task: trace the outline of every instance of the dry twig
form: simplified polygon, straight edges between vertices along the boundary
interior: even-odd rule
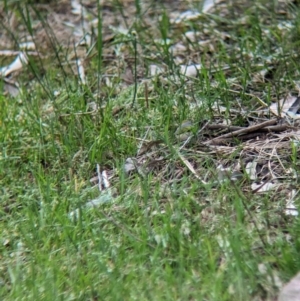
[[[206,144],[213,144],[217,143],[221,140],[227,138],[233,138],[241,135],[250,133],[275,124],[277,123],[277,119],[272,119],[258,124],[237,130],[220,136],[204,142]]]

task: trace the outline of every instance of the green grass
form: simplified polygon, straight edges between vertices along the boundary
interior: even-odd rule
[[[128,37],[118,33],[112,41],[105,42],[105,8],[98,19],[103,33],[92,50],[86,66],[87,86],[82,85],[71,71],[72,63],[67,60],[66,45],[56,40],[46,59],[30,56],[30,63],[17,77],[23,92],[16,98],[0,94],[0,234],[0,300],[274,300],[282,283],[288,281],[300,268],[299,219],[284,215],[286,193],[292,184],[297,187],[299,179],[282,179],[285,191],[256,194],[250,190],[251,181],[246,176],[234,183],[230,180],[219,183],[216,168],[221,163],[237,163],[240,150],[230,154],[217,154],[203,150],[199,136],[182,148],[183,142],[177,139],[176,130],[186,120],[191,120],[194,135],[207,120],[231,120],[233,125],[245,126],[261,105],[257,97],[269,104],[297,91],[295,83],[299,80],[298,45],[300,7],[292,4],[279,7],[263,0],[251,4],[241,1],[226,10],[220,7],[220,14],[202,16],[179,27],[171,23],[170,14],[179,8],[135,1],[130,7],[136,7],[136,16],[129,21],[123,18],[128,8],[117,1],[111,8],[118,22],[129,22],[130,32]],[[101,194],[88,180],[94,176],[97,163],[112,176],[113,198],[99,207],[88,209],[84,205]],[[146,175],[136,172],[126,175],[123,167],[127,158],[136,156],[140,146],[158,140],[162,142],[144,153],[144,161],[155,167]],[[30,5],[25,21],[17,1],[5,1],[6,10],[14,14],[26,33],[44,14],[36,14]],[[204,65],[196,78],[188,79],[179,74],[175,61],[180,58],[183,64],[200,63]],[[182,56],[172,55],[166,39],[171,39],[171,46],[181,41],[187,48]],[[207,44],[201,45],[182,36],[186,31],[196,31]],[[165,68],[163,75],[150,79],[149,70],[152,63]],[[297,171],[298,150],[295,144],[288,163]],[[122,76],[128,66],[133,70],[133,84],[125,84]],[[182,157],[190,162],[204,183],[189,170]],[[265,80],[257,80],[258,71],[268,70]],[[278,24],[284,21],[290,22],[290,29],[279,29]],[[94,101],[100,109],[94,114],[88,105]],[[13,34],[3,21],[3,32],[11,38]],[[79,215],[73,219],[68,214],[79,208]],[[223,113],[217,113],[216,104],[225,108]],[[232,109],[241,111],[233,119]],[[191,8],[184,2],[181,10]],[[166,42],[157,43],[158,38]]]

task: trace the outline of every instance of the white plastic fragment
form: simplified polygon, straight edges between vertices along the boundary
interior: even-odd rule
[[[111,26],[108,27],[114,32],[112,33],[119,34],[126,36],[129,34],[129,30],[126,28],[122,26],[117,27]]]
[[[88,210],[93,208],[98,207],[103,204],[109,202],[113,201],[115,199],[113,195],[113,189],[109,188],[110,189],[105,190],[99,197],[88,202],[84,205],[82,209]],[[70,212],[69,215],[70,218],[78,218],[78,217],[80,213],[80,209],[76,209],[76,210]]]
[[[171,39],[156,39],[153,41],[157,44],[162,45],[170,45],[172,41]]]
[[[179,14],[180,15],[173,19],[171,19],[171,23],[179,24],[185,21],[190,21],[198,19],[201,15],[200,13],[196,11],[189,10]]]
[[[194,65],[181,65],[180,68],[180,73],[186,76],[192,77],[196,77],[198,74],[198,73],[202,66],[201,64],[196,64]]]
[[[217,173],[219,182],[224,182],[224,181],[229,179],[233,181],[235,181],[242,177],[242,173],[240,171],[236,170],[236,167],[233,171],[231,167],[226,168],[221,164],[219,165],[218,165],[216,169],[217,169]]]
[[[300,115],[296,114],[300,106],[300,101],[299,97],[296,97],[290,95],[286,97],[281,99],[277,102],[272,104],[270,107],[270,111],[276,116],[284,118],[287,115],[292,118],[294,119],[298,119]]]
[[[137,160],[134,158],[129,158],[131,157],[127,158],[125,162],[124,167],[125,174],[127,174],[127,175],[131,172],[136,170],[137,168]]]
[[[187,47],[181,42],[179,42],[173,45],[169,48],[169,52],[173,54],[174,55],[183,55],[184,53],[187,49]]]
[[[288,30],[292,29],[294,25],[293,24],[292,22],[288,21],[282,21],[284,22],[280,22],[277,24],[277,28],[280,30]]]
[[[203,4],[202,11],[203,13],[207,13],[210,10],[217,4],[223,0],[205,0]]]
[[[102,173],[102,176],[103,184],[105,188],[109,188],[110,187],[110,183],[108,179],[108,176],[106,171],[105,169]]]
[[[257,178],[256,172],[257,162],[255,161],[251,161],[253,162],[248,162],[246,166],[245,171],[251,180],[256,180]]]
[[[160,67],[156,65],[153,64],[149,66],[150,76],[154,76],[162,73],[163,71],[164,70]]]
[[[20,43],[19,46],[20,49],[25,50],[35,50],[36,48],[35,43],[33,42],[23,42],[25,43]]]
[[[100,193],[102,190],[102,176],[100,166],[99,164],[96,164],[97,175],[98,183],[98,189]]]
[[[7,66],[0,68],[0,76],[5,77],[12,73],[13,72],[19,70],[25,65],[28,63],[28,59],[25,53],[21,52],[11,64]]]
[[[79,77],[81,81],[82,84],[86,84],[85,73],[84,66],[83,68],[82,60],[78,59],[77,60],[77,64]]]
[[[289,202],[285,210],[285,214],[287,215],[294,216],[298,216],[299,214],[296,207],[295,206],[293,201],[292,201],[290,202]]]
[[[12,56],[19,55],[20,52],[19,51],[5,50],[0,50],[0,56]]]
[[[83,36],[75,46],[77,47],[80,46],[91,46],[92,40],[92,38],[90,34],[88,33],[84,34]],[[82,36],[82,32],[80,32],[79,36]]]
[[[269,192],[269,191],[273,190],[279,186],[281,184],[269,182],[265,183],[261,182],[259,183],[253,183],[251,184],[251,188],[254,192],[256,190],[257,193],[265,192]]]
[[[71,0],[72,13],[75,15],[81,15],[83,11],[83,8],[81,4],[76,0]]]
[[[197,40],[197,36],[199,36],[199,33],[194,31],[189,31],[185,33],[184,36],[192,42],[195,42]]]
[[[289,116],[291,119],[295,120],[299,120],[300,118],[300,114],[296,114],[292,112],[287,111],[289,112],[286,113],[288,117]]]
[[[81,208],[85,210],[97,207],[103,204],[114,200],[115,189],[110,187],[110,183],[109,182],[107,173],[105,170],[101,172],[101,169],[99,164],[96,165],[97,172],[98,188],[100,192],[100,196],[86,203],[86,204]],[[69,213],[69,217],[72,218],[78,218],[81,209],[77,209]]]
[[[228,179],[228,174],[232,173],[230,168],[223,168],[225,167],[221,164],[217,166],[218,181],[219,180],[221,182],[225,180],[226,179]]]
[[[299,214],[299,213],[295,205],[294,200],[297,193],[296,190],[292,189],[289,193],[289,197],[286,203],[286,207],[285,212],[286,215],[294,216],[298,216]]]

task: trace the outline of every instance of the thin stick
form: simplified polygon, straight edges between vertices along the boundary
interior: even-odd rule
[[[212,144],[215,142],[224,138],[231,138],[236,137],[240,135],[248,133],[253,132],[262,128],[264,128],[267,126],[273,125],[277,123],[277,119],[273,119],[265,122],[244,128],[237,130],[233,132],[228,133],[212,139],[203,143],[208,144]]]
[[[222,124],[210,124],[205,128],[213,130],[225,130],[233,132],[241,129],[246,129],[246,127],[233,126],[229,126]],[[260,131],[267,132],[279,132],[284,131],[291,127],[285,124],[281,125],[277,125],[264,127],[265,128],[260,129]]]

